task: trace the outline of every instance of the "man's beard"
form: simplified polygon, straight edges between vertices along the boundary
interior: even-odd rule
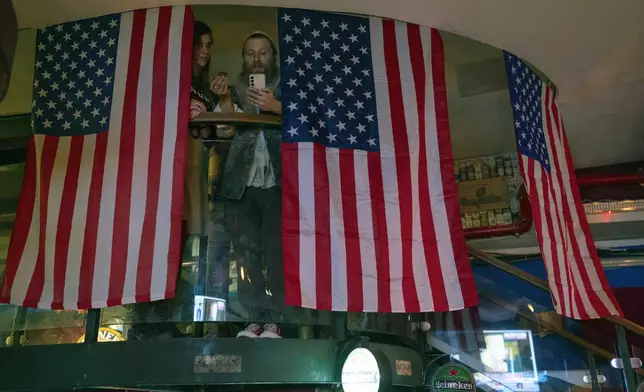
[[[240,75],[240,78],[247,86],[248,82],[248,75],[255,73],[261,73],[265,74],[267,83],[271,83],[274,79],[276,75],[277,71],[276,64],[272,63],[264,66],[265,72],[257,72],[252,69],[256,67],[254,63],[251,67],[248,67],[246,63],[243,63],[242,67],[242,71]]]

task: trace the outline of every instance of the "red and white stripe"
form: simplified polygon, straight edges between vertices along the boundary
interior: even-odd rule
[[[191,10],[184,6],[134,11],[121,16],[109,131],[85,136],[61,137],[36,135],[30,141],[23,189],[8,253],[5,277],[0,294],[0,301],[30,307],[61,309],[87,309],[174,297],[179,262],[186,135],[187,131],[193,20]]]
[[[451,152],[445,84],[443,44],[438,31],[411,24],[370,18],[371,45],[380,137],[380,153],[345,149],[339,150],[312,143],[284,143],[282,157],[285,170],[283,174],[283,240],[287,303],[303,307],[344,311],[414,312],[457,310],[476,305],[478,301],[461,226]]]
[[[544,132],[551,169],[549,173],[539,162],[520,154],[520,164],[534,211],[535,227],[548,275],[549,284],[556,311],[565,316],[577,319],[589,319],[621,314],[621,310],[610,288],[592,239],[588,222],[583,209],[562,119],[559,112],[554,93],[548,85],[542,84],[542,113]]]
[[[450,312],[436,312],[431,315],[432,322],[431,323],[432,339],[436,339],[450,346],[453,352],[460,352],[473,353],[478,352],[486,347],[485,341],[478,309],[476,306],[472,308]]]

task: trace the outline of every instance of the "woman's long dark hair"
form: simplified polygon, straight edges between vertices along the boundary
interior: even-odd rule
[[[193,40],[193,56],[195,51],[201,44],[201,37],[207,34],[212,38],[212,32],[210,27],[204,23],[200,21],[194,21]],[[197,84],[200,88],[204,88],[208,91],[209,77],[210,58],[205,66],[204,66],[199,75],[193,74],[193,84]]]

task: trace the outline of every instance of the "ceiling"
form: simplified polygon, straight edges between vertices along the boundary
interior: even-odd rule
[[[540,68],[559,88],[559,101],[567,128],[574,161],[577,168],[644,160],[644,1],[617,0],[609,2],[590,2],[586,0],[549,0],[531,1],[499,0],[492,2],[421,0],[239,0],[235,1],[199,0],[186,1],[174,0],[14,0],[20,28],[29,28],[138,8],[180,3],[201,4],[236,4],[308,8],[382,16],[427,25],[468,37],[511,51]],[[491,109],[505,103],[506,95],[493,92],[461,99],[461,106],[453,110],[450,102],[451,117],[463,122],[455,126],[466,128],[471,124],[485,123],[496,129],[501,113]],[[455,156],[463,143],[483,147],[470,155],[488,154],[484,136],[479,144],[468,138],[454,140]],[[481,113],[487,112],[486,117],[467,120],[469,106]],[[457,36],[445,35],[447,52],[452,42],[464,44]],[[485,49],[482,56],[498,56],[498,51]]]

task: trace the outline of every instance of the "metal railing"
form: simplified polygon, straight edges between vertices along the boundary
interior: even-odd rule
[[[550,291],[547,281],[534,276],[507,262],[503,261],[492,255],[477,249],[469,244],[468,247],[468,251],[471,256],[487,263],[526,282],[549,293]],[[611,316],[606,319],[613,323],[621,326],[628,330],[641,336],[644,336],[644,327],[627,319],[617,316]]]
[[[626,392],[635,392],[636,386],[633,370],[640,375],[644,375],[644,369],[632,369],[630,362],[630,356],[625,331],[627,330],[644,337],[644,327],[629,320],[616,316],[611,316],[605,319],[615,325],[617,340],[618,354],[624,364],[622,370]],[[541,279],[487,253],[468,245],[468,251],[470,255],[520,279],[532,285],[545,291],[550,292],[547,281]],[[611,352],[601,348],[565,330],[553,329],[549,328],[559,335],[607,359],[611,359],[615,357]],[[487,297],[488,299],[503,307],[502,301]],[[525,314],[521,314],[522,317],[530,319],[531,315]]]

